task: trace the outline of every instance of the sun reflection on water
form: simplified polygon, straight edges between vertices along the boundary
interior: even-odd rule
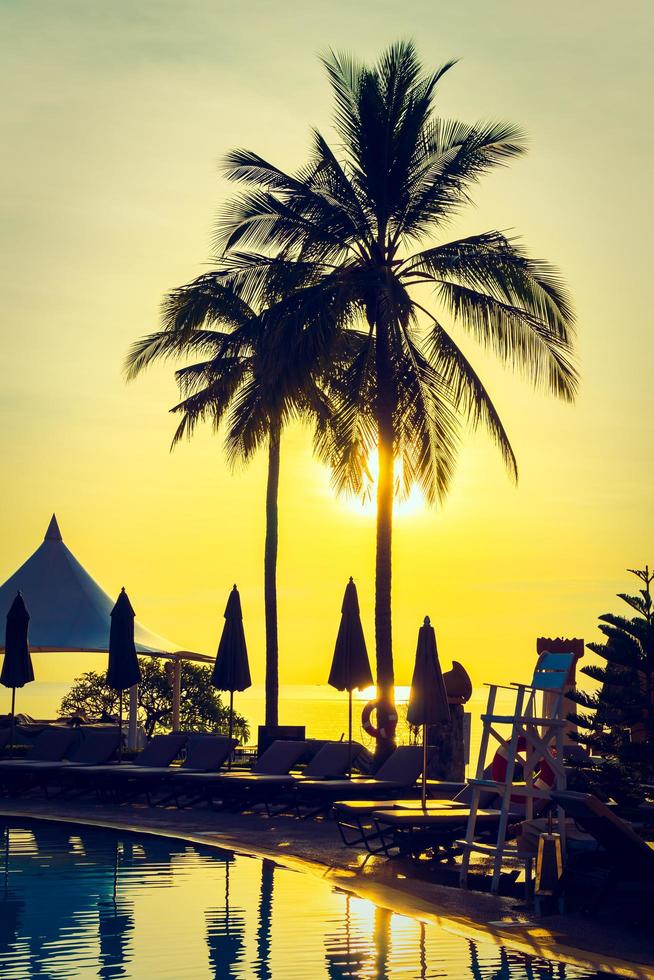
[[[355,690],[353,693],[356,700],[367,702],[376,698],[377,694],[375,685],[371,685],[361,690]],[[410,691],[410,686],[396,685],[394,689],[395,693],[395,700],[396,704],[404,704],[408,702]]]

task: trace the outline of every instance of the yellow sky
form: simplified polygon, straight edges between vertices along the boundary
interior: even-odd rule
[[[414,37],[426,65],[462,58],[440,89],[441,113],[466,119],[508,118],[528,129],[530,156],[485,183],[453,234],[495,227],[520,231],[534,253],[560,264],[571,285],[578,310],[583,387],[575,409],[552,403],[466,345],[496,398],[520,461],[520,488],[511,486],[493,449],[479,436],[467,439],[450,499],[443,510],[400,513],[395,527],[394,624],[397,680],[409,682],[417,628],[426,613],[436,625],[442,659],[463,661],[476,680],[525,677],[538,633],[595,635],[596,614],[618,605],[612,594],[631,587],[623,570],[652,560],[652,370],[654,347],[649,319],[652,127],[649,41],[654,15],[646,0],[622,6],[591,0],[534,5],[521,2],[324,2],[115,2],[5,0],[0,6],[0,75],[6,95],[0,108],[3,139],[0,259],[2,285],[0,425],[4,474],[0,520],[0,582],[37,546],[55,509],[68,546],[110,594],[125,584],[141,621],[184,646],[214,653],[228,590],[235,581],[241,590],[255,681],[263,681],[262,554],[265,460],[234,476],[227,471],[219,442],[208,431],[169,455],[175,387],[165,368],[126,388],[121,376],[122,359],[132,339],[156,327],[161,294],[207,269],[212,221],[226,190],[217,173],[217,161],[228,148],[246,145],[288,168],[302,164],[311,124],[329,130],[329,91],[315,55],[333,45],[372,59],[392,39]],[[280,580],[281,680],[312,683],[326,680],[346,577],[355,576],[372,653],[374,516],[332,495],[328,473],[311,459],[309,434],[299,429],[288,434],[282,446]]]

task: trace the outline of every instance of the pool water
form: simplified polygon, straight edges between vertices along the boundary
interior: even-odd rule
[[[600,975],[534,958],[489,944],[474,943],[433,925],[420,923],[334,889],[316,877],[282,868],[273,862],[162,838],[36,821],[22,824],[0,822],[0,977],[4,980],[98,978],[242,980],[314,980],[422,978],[471,978],[475,980],[530,980],[588,978]]]

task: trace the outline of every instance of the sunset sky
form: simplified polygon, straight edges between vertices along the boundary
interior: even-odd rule
[[[393,39],[414,38],[426,68],[461,58],[440,87],[440,113],[465,119],[508,119],[523,126],[531,138],[529,155],[480,185],[475,202],[447,236],[498,228],[522,235],[533,254],[559,264],[570,284],[578,315],[581,392],[575,408],[538,395],[462,339],[498,404],[518,457],[521,478],[516,489],[484,434],[467,436],[450,498],[443,509],[426,510],[418,500],[398,509],[394,542],[394,640],[397,683],[409,683],[418,627],[427,613],[436,627],[442,661],[461,660],[476,681],[522,679],[531,672],[537,634],[596,636],[596,615],[619,606],[614,593],[635,588],[624,569],[654,561],[651,281],[651,42],[654,12],[645,0],[618,6],[601,0],[526,4],[520,0],[448,0],[225,3],[221,0],[1,1],[0,10],[1,131],[3,135],[0,258],[2,287],[0,420],[4,497],[0,512],[0,583],[37,547],[55,510],[66,544],[112,596],[125,584],[140,621],[184,647],[214,654],[229,590],[235,581],[241,592],[254,681],[263,682],[263,552],[265,459],[233,475],[226,467],[220,439],[205,430],[170,454],[174,420],[166,413],[177,397],[170,366],[158,368],[130,386],[122,378],[122,362],[130,342],[157,327],[161,295],[209,268],[212,222],[228,190],[217,168],[229,148],[248,147],[290,170],[303,164],[313,124],[330,135],[330,92],[317,56],[333,46],[372,60]],[[369,649],[373,653],[374,511],[333,495],[328,471],[312,460],[310,433],[298,427],[282,443],[279,586],[281,680],[314,684],[326,680],[347,576],[357,582]]]

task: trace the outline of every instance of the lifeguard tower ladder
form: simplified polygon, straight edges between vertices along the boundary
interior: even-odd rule
[[[539,656],[531,684],[490,685],[486,711],[481,717],[483,726],[476,777],[470,781],[472,796],[465,839],[457,842],[463,852],[460,879],[461,886],[466,888],[471,854],[475,852],[493,857],[492,893],[498,893],[503,858],[510,855],[517,856],[517,849],[506,841],[509,818],[515,814],[517,819],[533,819],[534,801],[548,800],[552,789],[565,790],[566,775],[563,763],[563,745],[566,726],[565,712],[565,696],[575,661],[574,653],[544,653]],[[482,794],[487,795],[490,789],[501,796],[500,815],[495,843],[476,841],[476,818]],[[502,757],[506,759],[506,771],[503,779],[483,778],[491,735],[500,744]],[[513,712],[506,714],[496,713],[497,690],[509,690],[515,693]],[[557,806],[557,824],[564,848],[564,812]],[[539,775],[544,766],[553,774],[554,786],[548,785]],[[496,726],[510,726],[511,733],[508,739],[502,736]],[[522,770],[522,781],[514,782],[517,766]]]

